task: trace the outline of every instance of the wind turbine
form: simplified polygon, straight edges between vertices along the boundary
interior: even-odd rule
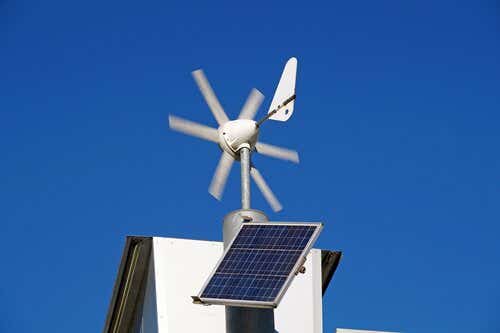
[[[250,160],[250,153],[255,152],[268,156],[299,163],[299,157],[296,151],[261,142],[258,139],[261,126],[267,120],[287,121],[293,113],[295,97],[295,88],[297,65],[297,59],[292,57],[287,61],[266,116],[256,122],[254,118],[264,98],[263,94],[256,89],[252,89],[237,119],[230,120],[221,105],[205,75],[201,69],[192,72],[193,77],[218,124],[218,128],[214,128],[169,114],[169,126],[173,130],[216,143],[223,151],[209,187],[209,193],[219,200],[222,196],[226,182],[234,161],[241,161],[242,189],[242,209],[250,209],[250,175],[271,207],[275,212],[281,210],[282,206],[264,179],[262,175]]]

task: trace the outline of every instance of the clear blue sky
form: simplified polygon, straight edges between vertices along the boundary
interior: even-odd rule
[[[500,231],[500,10],[498,1],[375,1],[287,2],[95,1],[46,1],[0,0],[0,225],[2,262],[0,272],[0,332],[99,332],[103,325],[126,234],[221,240],[221,217],[239,205],[238,168],[233,168],[222,204],[210,197],[207,188],[219,155],[215,145],[168,131],[167,118],[170,113],[215,126],[215,122],[191,78],[189,72],[203,66],[229,116],[236,116],[252,86],[264,92],[268,106],[285,60],[292,55],[299,59],[296,111],[288,123],[269,123],[263,128],[263,140],[300,150],[302,163],[298,166],[260,156],[253,158],[286,208],[274,215],[255,188],[253,206],[267,211],[272,220],[323,221],[326,226],[317,246],[343,250],[345,255],[324,301],[324,330],[331,333],[335,327],[367,328],[412,332],[500,332],[500,252],[498,240]]]

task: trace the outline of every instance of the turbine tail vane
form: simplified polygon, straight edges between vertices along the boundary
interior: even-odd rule
[[[268,119],[280,121],[287,121],[291,116],[294,110],[296,76],[297,68],[297,59],[293,57],[287,61],[268,111]]]

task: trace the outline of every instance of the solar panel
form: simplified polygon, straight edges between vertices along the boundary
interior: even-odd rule
[[[268,223],[244,223],[220,260],[198,296],[194,298],[196,302],[207,304],[219,304],[258,307],[276,307],[298,270],[303,264],[306,256],[320,232],[323,224],[317,223],[286,223],[270,222]]]

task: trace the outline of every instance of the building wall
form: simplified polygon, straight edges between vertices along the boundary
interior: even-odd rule
[[[144,322],[140,333],[148,333],[152,332],[167,333],[194,332],[220,333],[225,331],[225,317],[224,306],[213,305],[209,306],[198,305],[192,303],[191,295],[197,295],[222,254],[222,243],[205,241],[154,237],[153,242],[153,252],[145,295],[142,317]],[[275,312],[275,325],[278,332],[287,333],[322,333],[321,255],[321,251],[313,249],[309,254],[305,265],[306,269],[305,274],[299,274],[292,283]]]

